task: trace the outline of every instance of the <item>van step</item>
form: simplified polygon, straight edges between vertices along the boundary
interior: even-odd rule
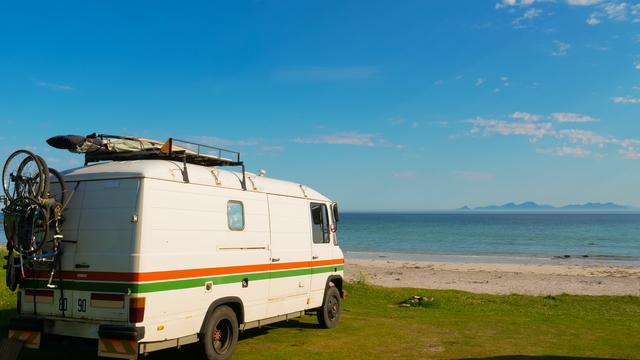
[[[19,340],[6,338],[0,341],[0,359],[5,360],[14,360],[18,359],[18,357],[25,342]]]

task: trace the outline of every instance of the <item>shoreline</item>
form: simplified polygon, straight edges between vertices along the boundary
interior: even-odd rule
[[[479,255],[463,254],[410,253],[392,252],[354,251],[344,251],[345,258],[349,259],[370,260],[387,260],[410,261],[445,263],[480,263],[503,264],[544,264],[567,265],[595,266],[598,265],[609,265],[619,267],[640,267],[640,257],[632,256],[598,255],[564,255],[544,256],[522,255],[498,254],[483,254]]]
[[[640,266],[623,261],[573,261],[578,259],[530,258],[490,256],[429,255],[366,253],[346,252],[345,257],[345,276],[347,280],[363,280],[369,283],[389,287],[408,287],[430,289],[446,289],[493,294],[556,295],[564,293],[579,295],[629,295],[640,296]],[[371,254],[378,256],[372,259]],[[432,258],[437,256],[437,262]]]

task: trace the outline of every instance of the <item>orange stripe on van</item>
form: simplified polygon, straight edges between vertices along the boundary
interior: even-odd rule
[[[265,271],[287,270],[291,269],[345,264],[343,259],[331,259],[329,260],[319,260],[298,262],[246,265],[212,268],[160,271],[156,272],[134,273],[112,272],[70,271],[63,271],[62,274],[63,279],[70,280],[102,281],[131,282],[142,282],[171,280],[185,278],[191,278],[242,273],[247,273]],[[32,271],[26,271],[26,278],[48,278],[48,272],[39,270]]]

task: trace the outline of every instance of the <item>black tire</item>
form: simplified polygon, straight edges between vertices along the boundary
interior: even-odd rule
[[[65,195],[65,187],[64,180],[60,173],[56,169],[52,168],[48,168],[49,174],[49,182],[48,186],[49,196],[53,197],[58,204],[64,205]],[[51,193],[51,180],[54,180],[58,184],[59,190],[59,194],[55,195]]]
[[[331,285],[325,292],[325,294],[322,307],[317,311],[317,315],[318,321],[321,327],[326,329],[335,328],[338,323],[340,318],[341,304],[341,298],[339,292],[337,288]]]
[[[29,197],[38,198],[44,193],[46,180],[44,175],[49,173],[43,167],[42,163],[38,158],[38,156],[27,150],[18,150],[11,154],[3,166],[2,179],[2,184],[5,195],[11,201],[20,197]],[[33,162],[37,168],[37,173],[31,174],[30,180],[22,179],[20,184],[12,177],[16,176],[21,179],[23,170],[24,170],[29,162]],[[14,181],[15,185],[11,186]],[[17,165],[15,163],[19,161]]]
[[[216,308],[207,318],[205,323],[204,332],[201,339],[206,357],[210,360],[226,360],[231,358],[235,350],[238,339],[238,320],[234,311],[229,307],[225,305],[221,305]]]
[[[37,155],[36,154],[36,158],[39,163],[40,163],[43,173],[41,174],[43,174],[42,178],[44,183],[42,192],[39,196],[46,199],[49,195],[50,183],[50,172],[48,166],[46,162],[41,156]]]
[[[48,239],[49,223],[49,215],[47,209],[34,199],[29,197],[23,197],[13,200],[4,210],[4,229],[7,240],[7,245],[24,255],[31,255],[39,251]]]

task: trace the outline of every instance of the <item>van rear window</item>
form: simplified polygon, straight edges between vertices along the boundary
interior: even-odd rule
[[[239,201],[229,201],[227,205],[228,226],[231,230],[238,231],[244,229],[244,212],[243,203]]]

